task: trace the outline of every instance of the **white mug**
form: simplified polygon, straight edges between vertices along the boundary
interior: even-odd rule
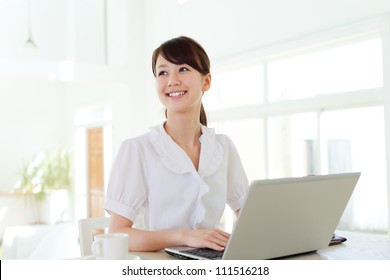
[[[127,259],[128,251],[128,240],[129,236],[125,233],[107,233],[94,236],[94,240],[91,247],[92,253],[96,259],[101,260],[112,260]]]

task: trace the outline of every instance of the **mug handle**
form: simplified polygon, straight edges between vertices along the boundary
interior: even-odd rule
[[[92,254],[96,257],[101,257],[103,256],[102,251],[102,240],[96,240],[94,241],[93,242],[91,248]]]

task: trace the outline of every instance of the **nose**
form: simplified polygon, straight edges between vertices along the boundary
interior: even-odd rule
[[[180,80],[177,74],[172,74],[169,76],[168,85],[169,86],[176,86],[181,84]]]

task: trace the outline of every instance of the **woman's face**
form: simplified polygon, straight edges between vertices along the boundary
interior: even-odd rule
[[[167,108],[168,112],[184,112],[193,110],[194,112],[199,113],[201,101],[203,93],[209,89],[211,80],[211,74],[203,75],[192,67],[186,64],[177,65],[170,62],[160,55],[157,59],[156,64],[156,85],[159,98],[163,105]]]

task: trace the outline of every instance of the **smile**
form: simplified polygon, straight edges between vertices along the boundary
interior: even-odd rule
[[[172,92],[165,94],[168,95],[170,97],[175,97],[183,95],[187,92],[185,91],[181,91],[179,92]]]

